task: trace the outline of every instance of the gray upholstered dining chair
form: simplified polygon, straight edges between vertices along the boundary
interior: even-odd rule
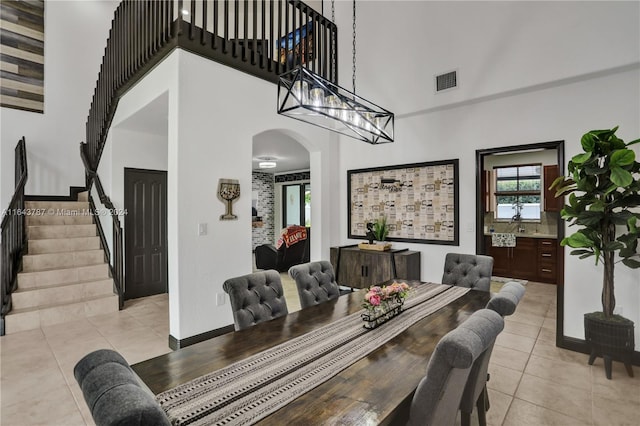
[[[452,285],[486,291],[490,291],[490,284],[494,260],[491,256],[450,253],[446,254],[442,283]]]
[[[294,266],[289,269],[289,275],[295,280],[301,306],[303,309],[307,307],[314,306],[332,299],[339,297],[340,293],[339,289],[331,263],[327,261],[317,261]]]
[[[466,426],[470,425],[470,419],[474,406],[476,406],[479,426],[486,426],[486,412],[489,408],[489,402],[487,389],[486,385],[489,379],[488,366],[493,347],[493,343],[475,362],[470,373],[460,405],[461,417],[461,426]],[[505,284],[499,292],[492,296],[486,307],[495,311],[503,317],[514,313],[518,304],[525,292],[525,288],[522,284],[512,281]]]
[[[512,315],[515,311],[518,304],[524,295],[526,288],[521,284],[514,281],[510,281],[503,285],[499,292],[492,296],[486,307],[497,312],[502,316]]]
[[[101,349],[90,353],[82,358],[74,367],[74,375],[83,393],[84,399],[97,426],[128,425],[132,426],[139,425],[170,425],[171,423],[151,392],[120,354],[110,349]]]
[[[288,314],[287,306],[279,273],[274,270],[267,270],[229,279],[224,282],[223,289],[229,294],[235,325],[235,330],[241,330],[262,322],[271,320]]]
[[[482,309],[473,314],[455,329],[446,334],[438,343],[429,362],[426,375],[419,384],[414,394],[410,409],[408,426],[422,425],[430,425],[445,426],[454,424],[468,377],[475,361],[494,343],[497,336],[504,327],[504,321],[500,315],[490,309]]]

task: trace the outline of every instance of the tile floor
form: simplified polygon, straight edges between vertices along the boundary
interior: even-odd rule
[[[492,379],[488,383],[491,405],[487,419],[491,425],[635,425],[640,417],[640,378],[628,378],[622,364],[614,363],[613,381],[606,380],[600,358],[593,367],[587,366],[587,355],[555,348],[555,286],[530,282],[516,313],[506,319],[506,327],[496,343],[489,371]],[[168,352],[168,295],[160,295],[128,302],[124,310],[112,315],[93,317],[86,320],[52,326],[0,337],[0,424],[10,426],[47,425],[76,425],[93,424],[72,372],[74,364],[88,352],[101,348],[112,348],[122,353],[131,364]],[[284,279],[284,283],[290,312],[298,309],[296,293],[291,280]],[[475,413],[471,421],[478,423]]]

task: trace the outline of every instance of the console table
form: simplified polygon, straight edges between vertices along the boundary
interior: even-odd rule
[[[335,271],[338,284],[354,288],[367,288],[395,278],[410,280],[420,280],[421,271],[420,266],[420,252],[405,249],[382,251],[361,250],[357,246],[330,247],[330,261]]]

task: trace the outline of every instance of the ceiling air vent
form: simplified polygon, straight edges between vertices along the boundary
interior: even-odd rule
[[[440,75],[436,75],[435,79],[436,87],[436,92],[440,92],[448,89],[457,88],[457,71],[452,71]]]

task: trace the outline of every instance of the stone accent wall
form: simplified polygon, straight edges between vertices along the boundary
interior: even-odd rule
[[[257,191],[258,195],[257,204],[256,208],[259,216],[262,216],[263,227],[252,227],[252,248],[254,251],[256,247],[263,244],[273,244],[274,240],[274,204],[275,200],[274,187],[274,175],[269,173],[257,172],[252,172],[252,194]]]

